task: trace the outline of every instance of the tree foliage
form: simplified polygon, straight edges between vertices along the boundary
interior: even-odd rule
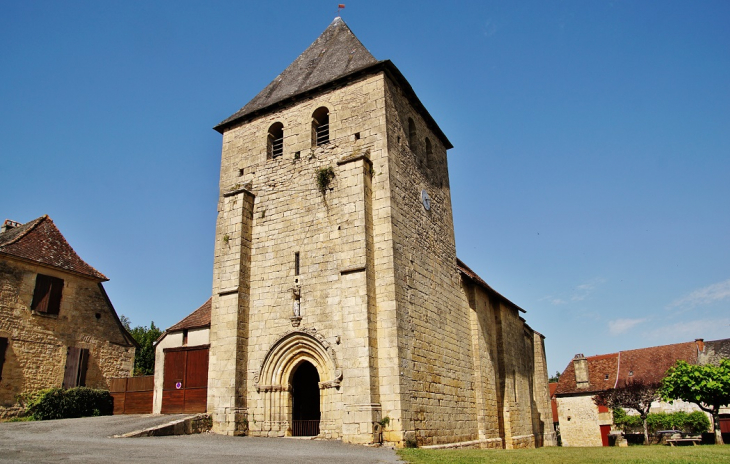
[[[683,361],[678,361],[668,372],[662,383],[661,396],[666,401],[680,400],[697,404],[702,410],[712,415],[715,434],[716,444],[723,444],[719,421],[719,408],[730,404],[730,359],[724,359],[717,365],[693,365]]]
[[[645,444],[649,444],[647,419],[651,407],[651,403],[660,399],[659,389],[662,385],[659,383],[645,382],[641,380],[628,380],[623,386],[606,390],[598,393],[594,398],[594,404],[601,406],[605,406],[612,409],[621,408],[626,408],[633,409],[639,413],[643,426]]]
[[[134,371],[133,376],[154,375],[155,357],[155,351],[154,342],[161,336],[162,332],[152,321],[149,327],[143,326],[138,326],[132,329],[128,317],[121,315],[120,319],[125,327],[140,346],[135,353]]]
[[[548,378],[549,383],[558,382],[561,374],[560,371],[556,371],[555,375],[551,377]]]

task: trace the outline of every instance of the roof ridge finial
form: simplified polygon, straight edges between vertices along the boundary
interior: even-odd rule
[[[340,18],[340,11],[345,8],[345,4],[338,4],[338,7],[335,19]]]

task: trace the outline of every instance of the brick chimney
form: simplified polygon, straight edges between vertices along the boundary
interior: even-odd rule
[[[576,381],[576,385],[578,389],[588,388],[589,384],[589,377],[588,364],[587,360],[583,354],[576,354],[573,360]]]
[[[705,339],[699,338],[694,340],[697,346],[697,348],[700,353],[704,353],[705,349],[704,340]]]
[[[21,226],[22,224],[18,222],[7,219],[6,219],[0,228],[0,233],[4,233],[8,230]]]

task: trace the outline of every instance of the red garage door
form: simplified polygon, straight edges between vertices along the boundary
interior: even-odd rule
[[[209,345],[194,347],[172,348],[164,350],[165,358],[162,403],[161,412],[165,414],[180,413],[193,413],[206,412],[207,406],[207,382]]]

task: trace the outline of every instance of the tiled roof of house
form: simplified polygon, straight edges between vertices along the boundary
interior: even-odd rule
[[[108,278],[81,259],[68,243],[50,218],[46,215],[1,233],[0,234],[0,255],[4,254],[67,271],[88,276],[105,282]]]
[[[211,322],[211,312],[212,298],[210,298],[201,306],[181,321],[169,328],[168,328],[166,332],[170,332],[196,328],[209,327]]]
[[[675,364],[678,359],[693,364],[697,363],[698,357],[698,347],[696,341],[676,344],[651,347],[608,354],[586,357],[588,365],[588,387],[579,389],[577,386],[573,361],[571,361],[561,375],[556,392],[557,395],[596,392],[623,385],[627,380],[641,380],[645,382],[659,382],[664,377],[667,370]]]
[[[490,286],[461,260],[457,257],[457,269],[465,276],[469,279],[489,292],[493,294],[498,297],[506,303],[512,306],[521,312],[525,313],[526,311],[515,304],[495,290]]]
[[[551,402],[551,406],[553,417],[553,422],[558,422],[558,415],[557,402],[555,398],[555,393],[557,389],[558,383],[556,382],[549,382],[549,391]]]

